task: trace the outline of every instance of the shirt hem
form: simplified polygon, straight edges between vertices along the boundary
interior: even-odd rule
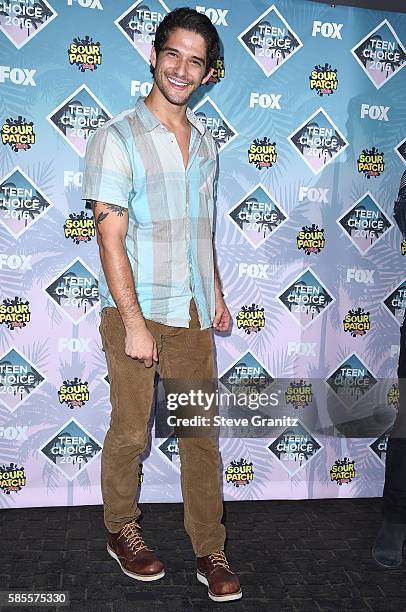
[[[180,327],[188,329],[189,328],[190,318],[188,321],[182,320],[170,320],[166,319],[164,320],[156,318],[148,317],[143,314],[144,319],[170,327]],[[103,309],[108,307],[117,309],[117,306],[109,303],[105,303],[100,306],[99,314],[100,316]],[[212,326],[211,322],[200,326],[200,332],[206,329],[210,329]]]
[[[105,194],[98,194],[97,197],[94,195],[89,195],[83,194],[81,198],[83,200],[92,200],[106,203],[115,205],[128,209],[128,202],[123,200],[119,200],[113,196],[102,197],[107,195]]]

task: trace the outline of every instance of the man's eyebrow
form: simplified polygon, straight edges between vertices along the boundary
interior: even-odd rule
[[[179,50],[175,48],[164,46],[162,50],[163,51],[172,51],[178,53],[179,53]],[[193,56],[193,59],[197,59],[199,61],[204,64],[206,60],[198,56]]]

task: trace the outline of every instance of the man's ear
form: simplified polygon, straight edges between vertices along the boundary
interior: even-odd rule
[[[152,44],[150,56],[150,61],[153,68],[155,69],[156,65],[156,53],[155,48]]]
[[[205,77],[202,79],[201,84],[205,84],[210,78],[213,74],[214,72],[214,68],[211,68]]]

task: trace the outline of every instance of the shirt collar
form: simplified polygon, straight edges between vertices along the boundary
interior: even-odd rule
[[[145,104],[145,97],[140,96],[136,102],[135,109],[146,131],[151,131],[162,124],[157,117],[151,112]],[[202,136],[204,135],[206,128],[199,120],[190,108],[186,108],[186,116],[188,120],[198,131]]]

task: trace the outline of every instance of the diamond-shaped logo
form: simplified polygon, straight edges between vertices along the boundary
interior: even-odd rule
[[[387,448],[389,433],[390,430],[388,430],[370,444],[370,448],[376,455],[381,462],[385,464]]]
[[[254,391],[258,392],[266,392],[274,381],[273,377],[261,361],[248,350],[245,354],[240,357],[219,376],[219,380],[225,388],[232,393],[250,393]]]
[[[314,174],[317,174],[330,164],[348,146],[348,142],[322,107],[315,111],[307,120],[288,137],[288,139],[298,152]]]
[[[13,411],[19,406],[36,390],[44,383],[45,379],[42,375],[33,365],[30,361],[15,349],[12,348],[0,358],[0,400],[9,410]]]
[[[54,279],[45,291],[74,324],[78,323],[92,311],[97,306],[99,299],[99,293],[98,282],[95,276],[78,256],[68,267],[65,271]]]
[[[156,31],[159,25],[169,11],[163,0],[138,0],[114,21],[115,24],[147,63],[149,63],[151,50],[154,40]]]
[[[24,172],[21,168],[17,167],[0,180],[0,223],[17,239],[40,218],[52,204],[40,189]]]
[[[225,148],[232,140],[239,135],[227,120],[216,104],[211,100],[210,96],[206,96],[201,102],[197,104],[193,110],[197,117],[207,128],[211,133],[218,147],[219,152]]]
[[[274,4],[253,22],[237,37],[244,47],[268,77],[296,53],[303,45],[299,38],[275,6]]]
[[[348,357],[334,370],[327,377],[326,382],[347,408],[351,408],[372,389],[377,382],[376,378],[355,352]]]
[[[406,163],[406,138],[404,138],[394,149],[394,150],[403,162]]]
[[[372,195],[369,191],[363,196],[340,217],[337,222],[346,233],[362,255],[366,254],[374,244],[378,242],[383,236],[393,225],[390,219],[386,216],[384,212]]]
[[[85,84],[83,84],[77,89],[46,117],[52,126],[58,131],[80,157],[84,157],[88,140],[92,133],[112,117],[109,112]]]
[[[351,51],[353,55],[377,89],[379,89],[404,67],[406,60],[406,51],[391,24],[385,19],[372,31],[363,38]]]
[[[323,447],[311,434],[298,419],[297,425],[289,427],[283,432],[268,446],[268,450],[276,457],[291,477],[295,474],[311,460],[312,460]]]
[[[85,429],[80,425],[76,419],[72,418],[37,451],[42,453],[51,464],[55,466],[71,481],[91,463],[102,449],[102,445]]]
[[[336,300],[313,271],[308,267],[291,283],[278,295],[278,298],[292,316],[303,328],[307,328],[319,315]]]
[[[229,216],[238,229],[255,249],[261,246],[270,235],[287,220],[287,216],[283,209],[280,207],[262,184],[258,184],[231,209],[227,212]]]
[[[8,0],[0,3],[0,29],[14,45],[17,49],[21,49],[25,44],[31,40],[57,16],[57,12],[53,9],[47,0],[35,0],[35,2],[24,0]],[[26,11],[29,3],[31,11]]]
[[[173,436],[170,436],[163,442],[157,447],[175,469],[179,472],[180,470],[180,458],[178,442],[177,437]]]
[[[406,277],[401,283],[384,298],[383,303],[397,322],[402,324],[405,313],[406,305]]]

